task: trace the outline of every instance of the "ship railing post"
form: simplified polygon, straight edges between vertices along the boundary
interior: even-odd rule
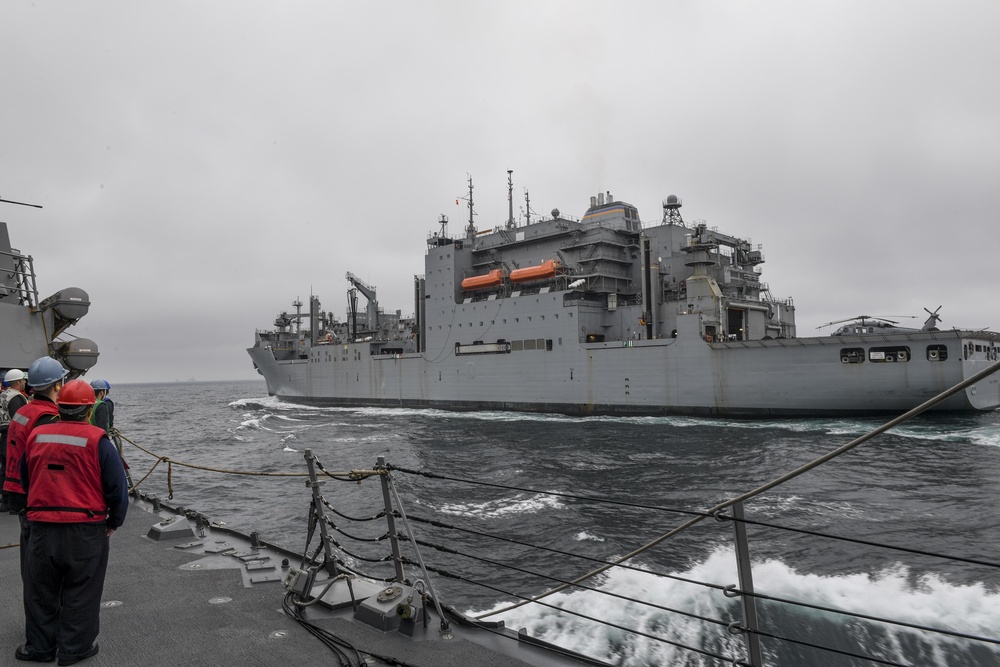
[[[320,530],[326,561],[326,569],[331,576],[338,576],[338,570],[331,546],[320,487],[325,482],[318,479],[315,463],[316,459],[311,449],[306,449],[304,454],[307,465],[309,478],[305,484],[311,489],[313,498],[313,505],[317,514],[317,519]]]
[[[440,601],[434,590],[425,564],[420,553],[416,538],[403,507],[396,488],[388,474],[382,475],[383,481],[383,488],[386,493],[387,516],[390,522],[390,527],[395,526],[392,520],[391,505],[388,494],[391,493],[410,542],[418,565],[423,576],[423,580],[440,617],[441,639],[451,639],[455,636],[449,631],[450,623],[444,612]],[[401,582],[402,574],[401,563],[398,557],[398,546],[394,542],[393,547],[394,554],[397,558],[397,566]],[[377,465],[384,468],[385,464],[384,457],[379,456]],[[392,535],[395,535],[394,528],[390,528]]]
[[[391,549],[395,571],[396,581],[402,583],[405,578],[401,560],[401,554],[395,524],[391,499],[388,475],[384,474],[380,476],[381,487],[383,492],[384,508],[386,518]],[[377,467],[383,470],[386,468],[386,462],[384,456],[377,457]]]
[[[732,509],[739,584],[741,592],[741,601],[744,619],[744,636],[747,648],[749,663],[754,667],[763,667],[760,639],[758,633],[758,622],[750,558],[744,511],[742,501],[732,504]]]

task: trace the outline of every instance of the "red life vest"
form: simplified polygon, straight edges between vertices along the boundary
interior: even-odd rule
[[[89,523],[105,521],[109,511],[103,495],[102,473],[99,461],[99,441],[107,435],[102,429],[83,422],[57,422],[36,427],[28,438],[26,452],[29,481],[27,505],[27,518],[32,521],[59,523]]]
[[[28,437],[38,421],[44,415],[58,415],[58,406],[52,401],[35,398],[31,400],[12,416],[8,432],[6,467],[6,479],[2,487],[4,491],[21,494],[25,493],[20,481],[20,462],[24,452],[24,447]]]

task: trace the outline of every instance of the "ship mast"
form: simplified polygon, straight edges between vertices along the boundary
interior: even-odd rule
[[[474,224],[473,192],[473,181],[470,174],[468,179],[469,189],[468,201],[469,217],[469,223],[467,229],[466,228],[468,241],[472,241],[475,239],[476,231]]]
[[[515,228],[515,224],[513,215],[512,180],[512,170],[507,169],[508,177],[508,193],[509,215],[506,227],[509,229]]]
[[[530,216],[531,212],[529,194],[526,188],[525,193],[525,208],[526,224],[530,226]]]

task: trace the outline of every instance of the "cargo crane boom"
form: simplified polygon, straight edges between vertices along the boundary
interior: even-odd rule
[[[375,288],[367,284],[351,272],[346,272],[346,279],[359,291],[367,298],[367,319],[366,328],[373,333],[379,331],[378,310],[378,305]]]

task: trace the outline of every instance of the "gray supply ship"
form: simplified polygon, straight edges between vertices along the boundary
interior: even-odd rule
[[[52,356],[61,362],[70,372],[70,378],[78,377],[96,364],[99,352],[96,343],[89,339],[72,336],[66,330],[87,314],[90,304],[88,293],[77,287],[65,288],[42,300],[39,299],[32,257],[12,248],[6,222],[0,222],[0,372],[15,368],[26,370],[33,361],[43,356]],[[2,203],[17,204],[22,203],[0,199]]]
[[[896,322],[859,315],[830,335],[798,337],[793,300],[774,297],[761,279],[762,251],[747,240],[682,220],[680,199],[673,195],[664,200],[662,221],[643,224],[635,207],[606,193],[594,196],[581,220],[553,211],[551,217],[515,224],[512,201],[506,225],[485,231],[475,229],[471,177],[468,196],[469,220],[462,238],[449,237],[445,215],[427,243],[424,275],[414,277],[414,317],[386,313],[377,305],[376,290],[350,273],[346,323],[321,310],[319,299],[311,295],[308,312],[280,313],[272,331],[258,331],[249,353],[270,394],[302,403],[558,412],[569,414],[778,416],[877,413],[909,410],[996,361],[1000,343],[997,332],[939,328],[936,309],[921,328],[902,327]],[[983,411],[1000,407],[1000,384],[995,377],[955,395],[935,408],[946,411]],[[357,306],[358,291],[368,300],[363,313]]]

